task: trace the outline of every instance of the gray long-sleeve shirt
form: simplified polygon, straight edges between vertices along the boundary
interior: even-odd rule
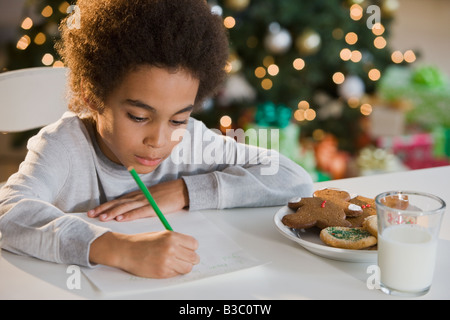
[[[69,213],[85,212],[101,204],[138,189],[136,184],[125,167],[110,161],[102,152],[96,142],[94,128],[78,118],[74,113],[67,112],[59,121],[44,128],[28,142],[28,153],[18,172],[12,175],[0,192],[0,230],[3,235],[3,249],[53,262],[89,266],[89,247],[94,240],[109,230],[89,223]],[[214,209],[282,205],[293,197],[312,195],[312,181],[308,173],[298,165],[276,152],[239,143],[232,138],[219,135],[208,129],[200,121],[190,118],[188,126],[181,142],[174,149],[171,155],[152,172],[141,176],[144,183],[150,186],[166,181],[181,178],[185,181],[189,196],[189,210]]]

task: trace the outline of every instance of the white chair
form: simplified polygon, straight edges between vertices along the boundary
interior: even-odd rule
[[[58,120],[67,109],[66,92],[67,76],[68,68],[37,67],[0,73],[0,132],[18,132],[38,128],[46,125]]]
[[[0,73],[0,132],[21,132],[42,127],[58,120],[67,109],[66,92],[67,76],[68,68],[37,67]]]

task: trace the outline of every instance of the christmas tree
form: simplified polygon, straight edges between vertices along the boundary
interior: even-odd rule
[[[266,124],[272,119],[267,119],[268,112],[276,119],[286,117],[282,112],[286,108],[276,108],[273,114],[273,105],[287,107],[297,125],[301,126],[303,136],[319,136],[329,132],[338,138],[341,149],[353,151],[358,147],[359,119],[370,113],[371,106],[363,100],[365,96],[374,93],[378,81],[386,68],[393,63],[388,45],[389,27],[398,3],[392,0],[331,0],[300,1],[296,0],[210,0],[211,7],[222,16],[230,37],[230,90],[225,89],[221,97],[215,101],[215,107],[205,111],[201,117],[211,125],[215,125],[222,115],[228,115],[238,127],[253,116],[254,121]]]

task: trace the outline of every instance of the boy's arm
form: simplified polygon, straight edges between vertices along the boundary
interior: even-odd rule
[[[311,196],[313,191],[312,177],[300,166],[276,151],[256,147],[238,143],[234,139],[227,137],[223,137],[214,140],[217,145],[216,150],[224,150],[222,165],[217,165],[215,171],[198,175],[183,176],[189,195],[189,206],[191,210],[210,209],[208,208],[219,209],[235,207],[253,207],[282,205],[294,197]]]
[[[27,255],[48,261],[86,266],[91,266],[88,257],[90,243],[95,239],[110,230],[90,224],[75,216],[65,213],[59,208],[55,204],[61,191],[67,183],[73,185],[71,159],[70,154],[63,143],[40,135],[31,139],[28,145],[29,150],[25,160],[21,165],[19,171],[8,179],[6,184],[0,191],[0,229],[3,235],[3,248],[18,254]],[[75,198],[79,192],[72,187],[68,187]],[[71,202],[76,203],[78,199],[74,198]],[[80,186],[85,188],[90,192],[87,186]],[[70,201],[65,198],[60,201]]]

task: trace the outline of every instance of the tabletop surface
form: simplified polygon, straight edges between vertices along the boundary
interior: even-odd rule
[[[19,256],[3,250],[0,259],[0,299],[197,299],[201,300],[250,299],[276,300],[283,299],[397,299],[369,286],[370,266],[377,263],[360,263],[339,261],[317,256],[281,234],[274,225],[274,215],[282,207],[253,208],[203,211],[204,215],[231,237],[245,250],[265,263],[259,266],[226,274],[156,290],[122,294],[101,292],[82,274],[79,286],[73,287],[68,282],[72,274],[67,265],[63,265],[42,261],[29,257]],[[351,193],[371,197],[388,190],[410,190],[427,192],[437,195],[450,205],[450,166],[385,174],[315,183],[315,189],[330,187],[345,189]],[[417,299],[450,299],[450,293],[450,254],[450,218],[447,212],[444,216],[439,238],[438,255],[432,288],[428,294]]]

